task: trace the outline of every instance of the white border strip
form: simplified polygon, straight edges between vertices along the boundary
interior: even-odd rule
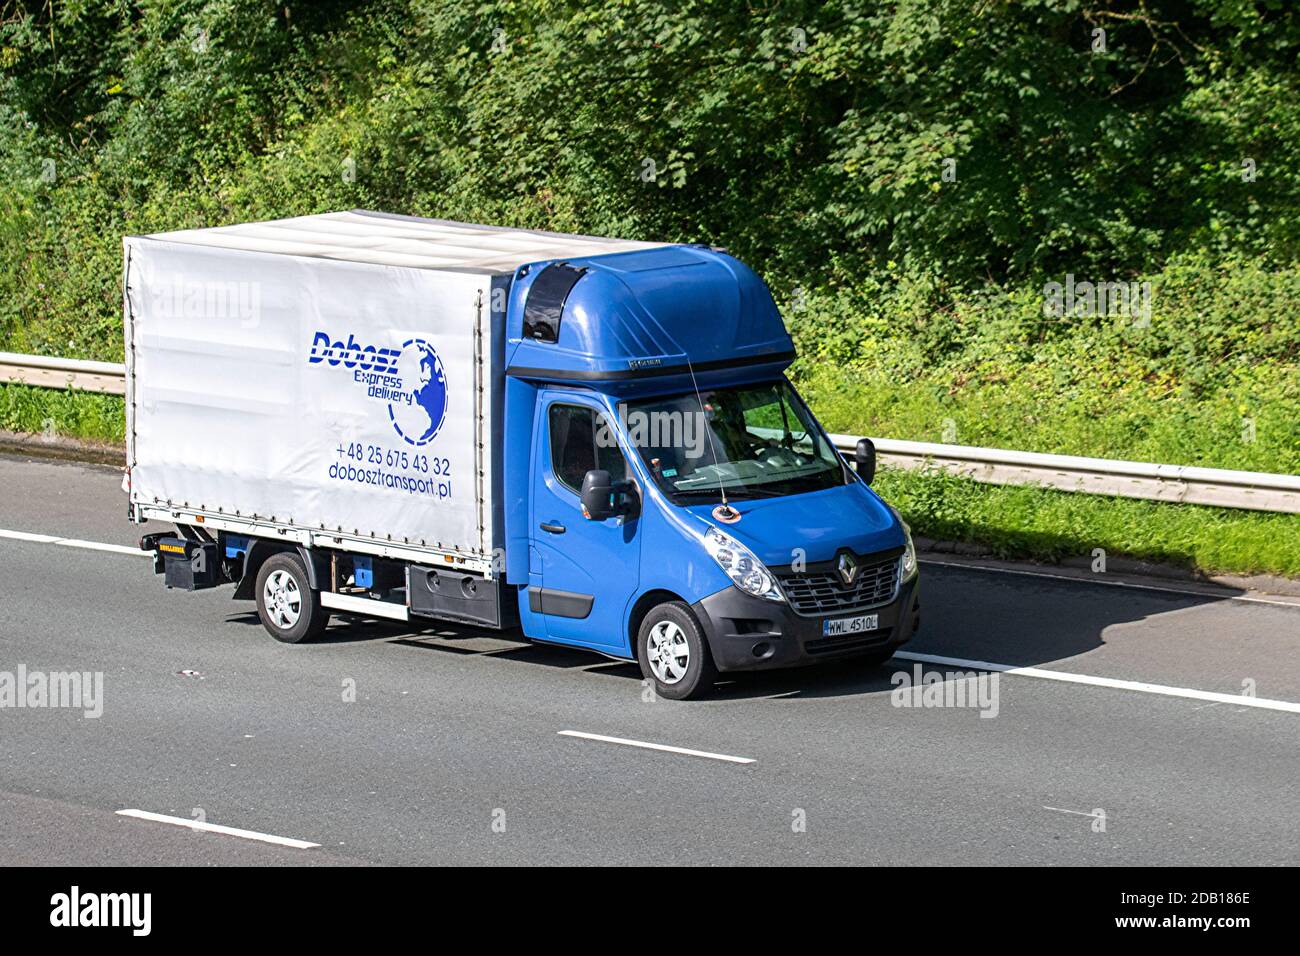
[[[972,669],[1072,683],[1241,706],[1295,713],[1300,713],[1300,703],[1193,689],[1050,670],[918,653],[900,651],[895,653],[894,658],[924,663]]]
[[[558,735],[623,745],[639,748],[673,753],[740,764],[751,764],[755,762],[753,759],[671,746],[570,730],[561,730]]]
[[[298,849],[312,849],[321,846],[316,843],[214,824],[176,817],[135,809],[116,810],[117,815],[155,822],[185,827],[192,830],[208,832]]]

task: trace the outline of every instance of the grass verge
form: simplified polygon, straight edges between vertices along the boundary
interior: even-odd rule
[[[62,436],[98,442],[125,442],[125,415],[123,397],[4,383],[0,387],[0,428],[16,432]]]
[[[825,363],[802,371],[796,384],[827,430],[834,432],[1070,455],[1288,474],[1300,472],[1300,368],[1277,366],[1250,370],[1252,385],[1195,398],[1164,395],[1144,382],[1071,391],[1056,386],[1051,369],[1031,366],[1003,371],[1011,381],[987,385],[956,384],[952,373],[927,369],[901,377],[870,369],[849,373]]]
[[[1109,556],[1154,561],[1209,573],[1300,575],[1300,516],[1090,495],[1029,486],[994,486],[940,473],[906,472],[882,469],[874,483],[874,488],[903,514],[915,533],[930,538],[969,542],[987,546],[997,557],[1055,562],[1068,557],[1089,557],[1099,547]]]

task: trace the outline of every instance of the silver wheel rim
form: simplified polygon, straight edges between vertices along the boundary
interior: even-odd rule
[[[648,647],[648,658],[651,669],[657,679],[665,684],[674,684],[683,679],[688,669],[690,655],[688,642],[682,629],[672,621],[666,620],[653,626],[649,632]]]
[[[265,583],[263,597],[267,616],[277,629],[288,630],[295,626],[300,617],[302,608],[302,595],[297,583],[293,576],[284,570],[277,569],[270,574]]]

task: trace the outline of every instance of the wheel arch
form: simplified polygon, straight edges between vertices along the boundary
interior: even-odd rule
[[[329,579],[329,558],[300,544],[253,537],[244,556],[242,573],[232,597],[237,600],[255,600],[255,587],[257,574],[264,562],[277,553],[296,553],[305,564],[309,585],[316,590],[320,590],[320,581]]]
[[[628,648],[633,659],[638,659],[637,635],[644,618],[654,607],[667,602],[680,602],[690,604],[680,595],[664,588],[656,588],[642,594],[634,601],[628,616],[626,633]]]

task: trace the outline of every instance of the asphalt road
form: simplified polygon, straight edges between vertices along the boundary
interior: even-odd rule
[[[636,667],[466,629],[418,628],[370,622],[335,623],[320,644],[284,647],[264,634],[249,604],[231,602],[229,588],[192,594],[167,592],[142,555],[0,537],[0,672],[103,671],[103,716],[68,708],[0,708],[0,863],[99,864],[1111,864],[1300,864],[1300,713],[1175,695],[1168,688],[1214,692],[1300,704],[1300,605],[1244,600],[924,564],[924,624],[908,651],[1165,686],[1154,693],[1009,673],[998,677],[995,708],[895,707],[891,677],[919,665],[898,659],[884,667],[843,666],[737,678],[707,702],[674,704],[646,694]],[[0,458],[0,529],[130,546],[142,530],[127,523],[118,474],[106,468]],[[122,809],[136,809],[320,844],[298,849],[121,816]],[[562,735],[563,730],[751,759],[740,763]]]

